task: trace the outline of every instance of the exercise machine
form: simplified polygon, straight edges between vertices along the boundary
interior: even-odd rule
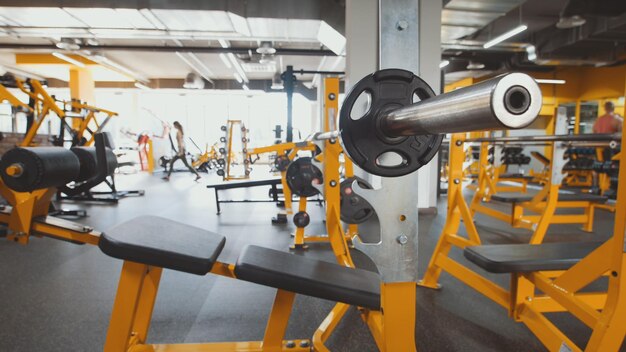
[[[387,69],[371,74],[356,84],[347,96],[339,116],[340,129],[317,137],[322,140],[341,142],[350,158],[362,169],[387,178],[383,179],[383,189],[366,191],[355,181],[351,188],[371,204],[379,217],[381,225],[380,242],[363,244],[356,236],[353,240],[354,246],[369,256],[377,266],[379,274],[254,246],[246,247],[234,265],[217,261],[226,239],[222,236],[168,220],[152,217],[139,218],[121,225],[101,236],[99,247],[106,254],[124,261],[104,350],[117,352],[134,350],[203,351],[307,351],[311,349],[326,351],[325,342],[350,306],[357,306],[381,351],[415,351],[415,283],[417,272],[417,209],[411,194],[388,201],[389,178],[411,174],[430,161],[438,149],[444,133],[461,132],[469,126],[482,130],[525,127],[535,119],[541,106],[541,96],[538,86],[530,77],[520,74],[507,75],[436,97],[425,82],[407,70]],[[147,345],[150,322],[163,268],[201,275],[210,273],[278,288],[263,341],[159,345]],[[316,331],[312,339],[285,340],[284,335],[294,298],[297,293],[339,302]],[[358,119],[352,119],[351,114],[357,98],[365,91],[372,92],[371,109]],[[380,162],[379,157],[388,151],[403,156],[401,161],[391,165]],[[336,180],[325,178],[324,186],[332,187],[331,182]],[[414,104],[414,92],[421,101]],[[459,106],[471,106],[461,110]]]

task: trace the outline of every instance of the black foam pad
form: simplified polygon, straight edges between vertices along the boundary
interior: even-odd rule
[[[0,175],[5,184],[11,189],[20,192],[29,192],[39,189],[61,186],[76,180],[79,176],[80,168],[79,160],[73,152],[61,147],[17,147],[6,152],[2,157],[0,164]],[[21,175],[13,176],[9,176],[6,172],[7,167],[15,164],[20,166],[23,171]]]
[[[200,275],[204,275],[209,272],[224,247],[225,240],[223,236],[195,227],[164,218],[153,216],[140,216],[119,225],[102,234],[98,245],[102,252],[112,257],[125,260]]]
[[[537,245],[525,244],[495,245],[484,245],[468,247],[464,250],[464,256],[469,260],[487,271],[495,273],[529,272],[534,271],[565,270],[576,264],[602,244],[602,242],[579,242],[575,243],[549,243]]]
[[[603,203],[607,201],[608,197],[593,194],[575,193],[560,193],[558,197],[558,202],[577,201],[585,201],[599,203]],[[491,196],[491,199],[497,201],[507,203],[511,203],[526,202],[531,201],[534,195],[530,194],[496,194]]]
[[[97,155],[95,147],[73,147],[71,150],[79,160],[80,164],[80,172],[77,181],[85,181],[90,179],[96,175],[98,171]],[[117,158],[111,149],[106,148],[107,171],[107,175],[111,175],[117,167]]]
[[[250,245],[245,247],[238,259],[235,269],[235,275],[239,279],[314,297],[380,310],[380,289],[381,277],[376,273],[360,269],[355,269],[328,262],[261,247]]]

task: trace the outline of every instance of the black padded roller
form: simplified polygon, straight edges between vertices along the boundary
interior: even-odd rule
[[[98,173],[96,147],[74,147],[70,150],[78,157],[80,165],[80,172],[77,181],[82,182],[94,177]],[[106,154],[108,175],[112,174],[117,167],[117,158],[111,149],[106,148]]]
[[[6,152],[2,157],[0,164],[0,176],[4,182],[9,188],[19,192],[29,192],[39,189],[61,186],[77,179],[80,169],[79,160],[71,151],[61,147],[17,147]],[[20,172],[12,176],[7,173],[7,168],[11,166],[19,166]]]

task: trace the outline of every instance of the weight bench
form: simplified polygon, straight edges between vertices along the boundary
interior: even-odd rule
[[[580,243],[545,243],[540,245],[524,244],[485,245],[466,247],[463,253],[468,260],[485,270],[494,273],[512,273],[541,271],[566,270],[573,266],[600,246],[603,242],[584,242]]]
[[[593,194],[575,193],[559,193],[558,200],[560,202],[581,202],[604,203],[608,200],[608,197]],[[535,195],[521,194],[495,194],[491,196],[492,201],[493,200],[505,203],[517,203],[528,202],[532,200]]]
[[[208,188],[213,188],[215,193],[216,206],[218,216],[221,212],[220,203],[238,203],[261,202],[280,202],[278,197],[279,191],[277,186],[282,184],[280,178],[271,179],[240,182],[232,182],[209,185],[205,186]],[[259,187],[262,186],[271,186],[270,194],[272,199],[270,200],[219,200],[219,191],[224,190],[242,188]]]
[[[163,268],[199,275],[212,273],[251,282],[278,289],[263,341],[250,342],[251,346],[266,346],[274,343],[280,351],[288,342],[282,341],[293,302],[296,293],[376,310],[380,310],[380,276],[376,273],[364,270],[351,268],[332,263],[251,245],[244,248],[234,267],[217,261],[225,243],[225,237],[208,231],[155,216],[142,216],[122,224],[101,235],[99,246],[104,253],[112,257],[125,260],[104,351],[126,351],[134,345],[145,343],[149,326],[150,317],[158,289],[161,272]],[[235,351],[235,343],[216,343],[210,350]],[[308,340],[301,340],[299,348],[292,348],[288,351],[309,351],[310,347]]]

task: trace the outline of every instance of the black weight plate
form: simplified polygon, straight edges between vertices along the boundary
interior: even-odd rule
[[[374,73],[367,76],[357,83],[347,95],[342,106],[339,119],[340,138],[344,149],[348,155],[359,167],[368,172],[379,176],[394,177],[405,175],[414,172],[427,163],[434,157],[443,139],[443,135],[426,135],[399,137],[391,137],[384,134],[381,128],[383,115],[388,111],[413,104],[414,93],[422,100],[435,96],[433,90],[421,79],[409,71],[397,69],[385,69]],[[368,92],[371,97],[370,107],[363,117],[356,120],[352,119],[351,112],[358,98],[364,92]],[[402,157],[403,161],[400,165],[389,166],[380,164],[378,160],[384,153],[394,153]]]
[[[290,162],[289,158],[285,155],[280,155],[276,157],[274,161],[274,165],[277,170],[282,172],[286,170],[290,163]]]
[[[228,128],[224,125],[223,125],[220,127],[221,131],[226,131],[227,129]]]
[[[223,169],[219,169],[218,171],[217,169],[217,175],[220,176],[224,176],[225,174],[224,170]]]
[[[323,184],[323,174],[319,168],[312,164],[310,157],[302,157],[293,161],[288,167],[286,171],[286,181],[293,194],[302,197],[310,197],[320,193],[316,188],[312,186],[313,181],[319,184]]]
[[[224,148],[219,148],[219,153],[222,154],[226,154],[226,149]]]
[[[306,227],[310,222],[310,217],[308,213],[301,211],[297,213],[293,216],[293,221],[296,226],[300,228]]]
[[[355,193],[352,188],[353,181],[357,180],[360,187],[366,189],[372,189],[372,186],[366,181],[359,177],[353,176],[342,181],[340,185],[340,217],[343,222],[350,224],[359,224],[364,222],[371,218],[375,214],[373,207],[363,198]]]
[[[225,143],[226,141],[226,137],[220,137],[220,142]]]

